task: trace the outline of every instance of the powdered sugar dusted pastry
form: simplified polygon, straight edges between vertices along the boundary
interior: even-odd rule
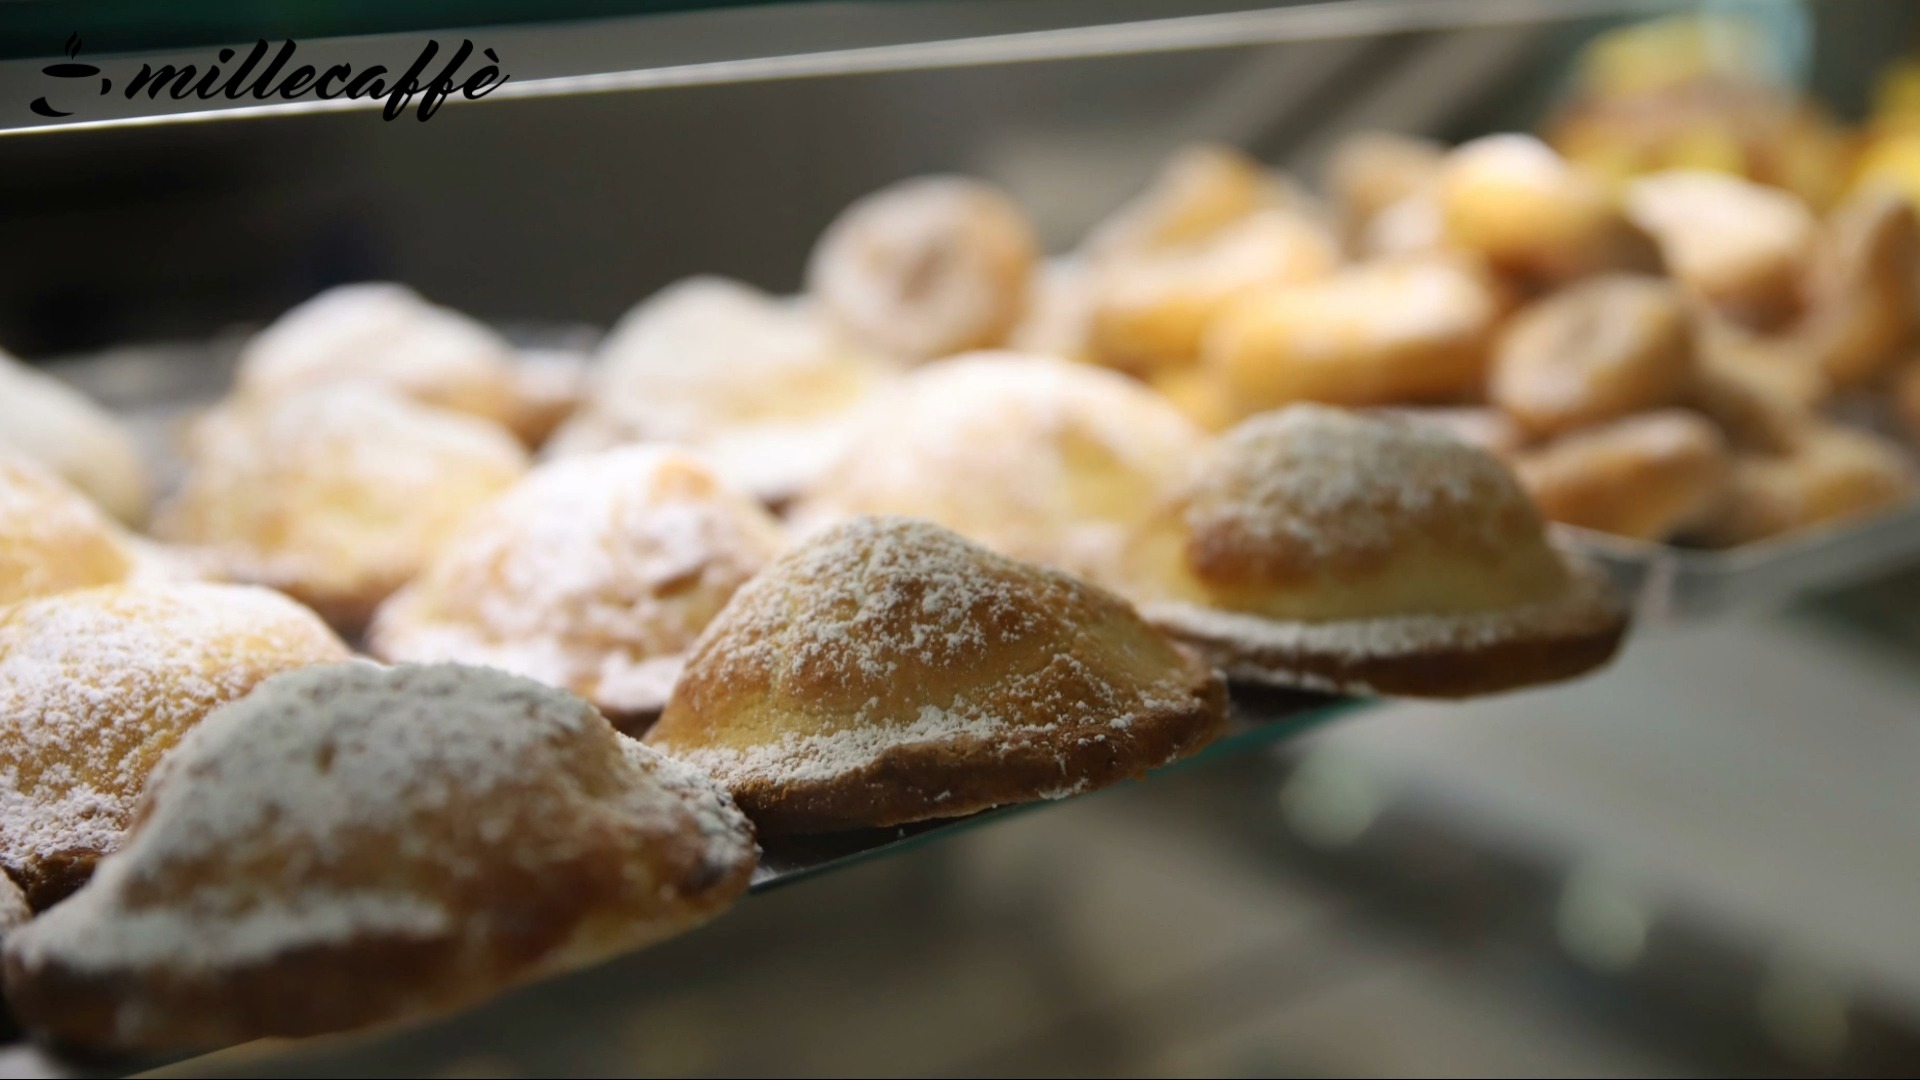
[[[125,580],[135,574],[139,560],[131,539],[91,501],[31,459],[0,454],[0,607],[21,600]]]
[[[1030,280],[1039,256],[1038,242],[1024,213],[1005,195],[987,183],[960,177],[928,176],[899,182],[854,202],[827,228],[814,248],[807,267],[807,287],[828,314],[862,344],[903,359],[924,360],[1002,344],[1023,314]]]
[[[1128,582],[1150,620],[1201,649],[1231,675],[1316,689],[1448,697],[1486,693],[1578,675],[1609,660],[1627,625],[1621,604],[1599,571],[1564,557],[1548,545],[1540,516],[1509,470],[1490,454],[1424,425],[1304,405],[1255,417],[1223,435],[1184,492],[1142,529],[1129,549]]]
[[[1448,154],[1436,183],[1448,242],[1483,255],[1498,269],[1532,281],[1557,282],[1601,270],[1650,268],[1658,259],[1650,240],[1627,221],[1600,177],[1564,159],[1539,139],[1522,134],[1497,134],[1466,142]]]
[[[737,588],[776,554],[784,541],[778,524],[758,503],[725,487],[703,463],[668,446],[635,446],[545,463],[469,521],[444,545],[420,577],[383,604],[368,636],[373,653],[390,661],[447,660],[500,668],[571,690],[596,704],[619,724],[656,713],[665,703],[687,649]]]
[[[1809,423],[1787,453],[1742,455],[1735,459],[1727,497],[1720,504],[1719,512],[1695,532],[1695,538],[1714,547],[1751,543],[1813,526],[1865,519],[1885,512],[1913,498],[1917,487],[1914,469],[1908,456],[1895,444],[1879,436],[1829,423]]]
[[[764,834],[834,831],[957,816],[1005,804],[1066,796],[1133,777],[1202,748],[1225,727],[1225,689],[1208,666],[1172,645],[1115,596],[1066,575],[1001,557],[926,521],[878,516],[844,523],[791,550],[742,589],[702,637],[663,716],[647,736],[648,744],[702,768],[723,782]]]
[[[210,413],[194,430],[185,484],[156,514],[155,533],[165,539],[198,548],[229,579],[275,586],[312,606],[344,632],[355,633],[378,603],[412,576],[470,513],[515,482],[528,467],[525,452],[504,430],[483,420],[416,403],[367,384],[338,384],[256,405],[235,404]]]
[[[872,411],[843,456],[792,513],[802,528],[861,514],[903,514],[937,521],[1004,553],[1096,578],[1107,571],[1127,530],[1203,448],[1206,435],[1159,395],[1120,374],[1055,358],[998,352],[958,357],[915,371],[896,394]]]
[[[1661,541],[1712,514],[1727,495],[1732,457],[1721,430],[1707,418],[1684,409],[1667,409],[1645,413],[1571,434],[1522,455],[1514,468],[1547,519],[1629,538]]]
[[[93,499],[120,521],[134,525],[146,518],[151,494],[150,476],[133,439],[113,416],[74,389],[48,375],[32,370],[0,351],[0,455],[11,453],[35,460]]]
[[[811,306],[774,298],[744,284],[717,277],[695,277],[668,287],[629,312],[604,342],[590,382],[587,406],[555,435],[549,454],[586,452],[630,442],[672,442],[695,448],[731,483],[771,502],[786,499],[804,489],[843,448],[852,418],[899,375],[897,366],[849,343]]]
[[[1678,289],[1659,278],[1607,274],[1573,285],[1525,309],[1508,324],[1497,345],[1489,388],[1490,398],[1533,434],[1551,434],[1613,420],[1635,412],[1678,404],[1693,391],[1693,338],[1687,306]]]
[[[0,608],[0,823],[0,865],[23,889],[34,908],[42,910],[83,884],[98,859],[118,847],[138,797],[157,761],[214,707],[241,695],[272,674],[309,664],[345,660],[347,650],[310,611],[266,589],[198,584],[109,585]]]
[[[453,310],[430,303],[407,286],[378,282],[336,286],[294,307],[254,337],[244,349],[236,376],[236,394],[253,398],[277,398],[306,389],[341,382],[370,382],[422,402],[512,425],[520,418],[514,348],[490,328]]]
[[[1212,324],[1203,347],[1204,362],[1220,374],[1243,415],[1303,400],[1357,406],[1454,400],[1477,393],[1483,381],[1493,330],[1500,313],[1499,296],[1489,282],[1468,265],[1449,258],[1406,258],[1349,267],[1321,281],[1265,289],[1241,299]]]
[[[1632,220],[1657,239],[1670,272],[1693,292],[1739,320],[1761,326],[1777,325],[1793,314],[1797,306],[1801,272],[1816,237],[1817,223],[1807,204],[1793,194],[1724,173],[1704,170],[1670,170],[1638,178],[1626,190],[1625,207]]]
[[[749,825],[712,781],[620,735],[583,700],[505,673],[447,665],[388,669],[350,663],[315,667],[271,680],[205,719],[158,769],[127,842],[78,895],[8,937],[5,949],[7,996],[24,1025],[57,1043],[123,1051],[188,1051],[266,1036],[303,1036],[410,1018],[473,1002],[525,979],[590,963],[664,938],[713,917],[746,888],[756,857]]]
[[[1526,435],[1510,416],[1496,408],[1469,406],[1429,406],[1425,407],[1384,407],[1367,412],[1408,422],[1429,425],[1467,443],[1509,462],[1528,442]]]
[[[1225,145],[1204,143],[1181,148],[1162,165],[1147,188],[1090,231],[1080,250],[1086,258],[1103,262],[1131,258],[1205,241],[1219,231],[1261,211],[1290,208],[1297,200],[1279,176],[1238,150]]]

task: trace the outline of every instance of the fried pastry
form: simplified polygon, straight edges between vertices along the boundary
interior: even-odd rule
[[[1693,346],[1691,322],[1684,298],[1674,286],[1660,279],[1626,275],[1604,275],[1575,284],[1522,310],[1505,328],[1497,345],[1489,388],[1490,398],[1532,434],[1549,435],[1610,421],[1636,412],[1678,404],[1693,391]]]
[[[1754,542],[1811,527],[1864,519],[1886,511],[1911,499],[1915,492],[1915,472],[1906,454],[1896,445],[1878,436],[1830,423],[1810,424],[1787,454],[1745,454],[1735,459],[1727,496],[1716,515],[1694,532],[1694,538],[1711,546],[1730,546]]]
[[[1806,283],[1808,314],[1796,332],[1817,357],[1832,383],[1841,389],[1873,384],[1907,356],[1920,316],[1920,227],[1911,204],[1895,193],[1871,189],[1844,202],[1829,216]]]
[[[1831,396],[1830,383],[1816,358],[1789,336],[1757,336],[1710,321],[1697,334],[1694,405],[1721,426],[1736,451],[1782,454],[1791,450],[1806,427],[1815,421],[1816,409]]]
[[[1204,363],[1220,374],[1242,416],[1300,401],[1362,406],[1458,400],[1476,395],[1484,379],[1490,342],[1499,312],[1499,297],[1493,286],[1467,264],[1443,258],[1410,258],[1353,266],[1321,281],[1262,290],[1235,303],[1211,327],[1202,348]]]
[[[132,437],[113,416],[70,386],[24,365],[0,351],[0,455],[13,454],[33,459],[88,496],[123,524],[138,525],[148,513],[151,492],[149,472]]]
[[[668,707],[645,741],[716,776],[765,836],[877,827],[968,814],[1000,805],[1066,796],[1108,785],[1196,752],[1225,728],[1225,688],[1211,668],[1166,640],[1119,598],[1064,574],[1004,558],[926,521],[870,516],[842,523],[790,551],[738,592],[699,642]]]
[[[854,202],[823,232],[807,264],[807,286],[825,312],[859,343],[900,359],[920,361],[1003,344],[1024,313],[1029,283],[1038,263],[1039,243],[1023,211],[994,186],[964,177],[928,176],[899,182]]]
[[[416,580],[383,603],[369,632],[370,651],[388,661],[451,661],[499,668],[569,690],[591,701],[624,729],[664,707],[688,648],[736,589],[775,555],[784,543],[777,521],[756,502],[729,489],[699,460],[673,447],[633,446],[545,463],[458,529]]]
[[[135,574],[139,560],[132,540],[91,501],[33,460],[0,454],[0,608],[15,602],[91,586],[122,582]]]
[[[1713,422],[1688,410],[1666,409],[1641,414],[1570,434],[1521,456],[1514,466],[1523,484],[1548,520],[1639,540],[1662,541],[1713,513],[1727,495],[1732,460],[1725,438]]]
[[[704,276],[682,280],[638,305],[622,319],[602,345],[584,409],[565,425],[547,448],[549,456],[589,452],[631,442],[674,442],[697,450],[730,483],[772,503],[787,500],[812,483],[844,446],[854,416],[898,376],[898,366],[850,344],[809,306],[773,298],[749,286],[723,278]]]
[[[369,382],[423,403],[485,418],[510,427],[522,419],[515,349],[492,329],[456,311],[430,303],[411,288],[394,283],[372,282],[333,287],[290,309],[245,345],[235,377],[235,394],[251,399],[276,399],[312,388],[343,382]]]
[[[1326,170],[1326,184],[1349,240],[1357,240],[1382,213],[1428,192],[1437,181],[1446,153],[1444,146],[1431,140],[1388,132],[1357,132],[1342,139],[1332,150]]]
[[[1496,269],[1529,281],[1553,283],[1600,271],[1653,269],[1658,257],[1650,240],[1627,221],[1602,181],[1584,169],[1567,161],[1535,137],[1517,134],[1500,134],[1473,140],[1453,149],[1442,166],[1436,188],[1449,243],[1484,255]]]
[[[312,613],[281,595],[259,588],[188,583],[108,585],[0,608],[0,863],[38,911],[62,899],[85,881],[99,858],[119,846],[138,797],[157,761],[214,707],[239,696],[272,674],[300,666],[347,659],[347,649]]]
[[[410,401],[366,384],[344,382],[257,405],[231,404],[208,416],[194,429],[185,484],[156,514],[155,533],[166,540],[194,546],[229,580],[275,586],[316,609],[344,633],[355,634],[378,603],[412,576],[470,513],[515,482],[528,467],[524,449],[502,429],[482,420]]]
[[[1312,405],[1298,405],[1252,418],[1225,434],[1188,484],[1134,536],[1125,565],[1127,586],[1151,621],[1202,651],[1231,676],[1320,690],[1443,697],[1485,694],[1575,676],[1606,663],[1614,653],[1627,625],[1623,606],[1600,571],[1549,547],[1538,511],[1500,460],[1434,427]]]
[[[1761,327],[1780,326],[1797,312],[1801,275],[1817,234],[1817,221],[1808,206],[1793,194],[1719,172],[1703,170],[1669,170],[1635,180],[1627,189],[1624,203],[1631,219],[1658,240],[1669,272],[1695,294],[1738,321]]]
[[[931,519],[1009,555],[1100,579],[1131,525],[1202,449],[1206,435],[1162,397],[1124,375],[1055,358],[994,351],[959,357],[916,371],[884,405],[873,410],[841,458],[792,512],[802,530],[861,514],[898,514]]]
[[[1113,262],[1204,242],[1221,230],[1259,212],[1294,207],[1296,197],[1280,177],[1239,150],[1221,144],[1203,143],[1182,148],[1162,165],[1148,187],[1091,230],[1081,245],[1080,254],[1095,262]]]
[[[1265,209],[1223,227],[1200,240],[1157,248],[1152,252],[1106,265],[1095,276],[1090,332],[1093,353],[1101,362],[1126,370],[1143,372],[1194,364],[1204,335],[1217,316],[1240,298],[1263,289],[1323,278],[1340,263],[1338,239],[1322,225],[1298,213]]]
[[[750,826],[713,781],[620,735],[582,699],[505,673],[447,665],[391,668],[355,663],[312,667],[272,679],[207,717],[157,769],[128,841],[76,896],[9,936],[4,946],[7,995],[23,1025],[54,1043],[119,1052],[186,1052],[263,1037],[312,1035],[419,1017],[468,1004],[530,978],[587,965],[678,933],[719,913],[746,888],[756,859]]]

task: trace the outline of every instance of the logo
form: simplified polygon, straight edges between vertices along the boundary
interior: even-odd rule
[[[286,40],[275,49],[267,40],[258,40],[236,65],[237,49],[222,47],[206,65],[142,64],[138,71],[118,81],[93,64],[77,62],[83,43],[77,31],[65,42],[66,61],[42,67],[42,75],[59,80],[97,80],[96,98],[119,92],[127,99],[216,100],[375,100],[385,98],[382,117],[392,122],[413,107],[418,121],[429,120],[446,100],[457,95],[467,100],[480,100],[509,81],[493,48],[479,50],[486,63],[462,74],[475,52],[472,41],[463,39],[434,74],[428,74],[442,50],[438,40],[428,40],[410,66],[397,75],[379,63],[358,69],[347,63],[335,63],[322,70],[308,64],[291,67],[299,49],[296,41]],[[57,107],[55,97],[66,103],[84,92],[78,82],[61,91],[34,99],[27,108],[38,116],[56,118],[75,115],[77,109]]]

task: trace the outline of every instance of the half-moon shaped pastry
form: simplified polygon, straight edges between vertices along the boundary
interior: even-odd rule
[[[505,673],[449,665],[387,669],[354,663],[314,667],[274,679],[208,717],[159,768],[126,843],[79,894],[8,937],[4,947],[7,996],[24,1025],[53,1042],[99,1050],[160,1052],[202,1049],[266,1036],[305,1036],[421,1016],[477,1001],[525,979],[589,964],[682,931],[715,915],[745,889],[757,857],[748,823],[710,780],[618,734],[586,701]]]
[[[537,416],[522,417],[516,349],[491,328],[457,311],[431,303],[410,288],[395,283],[371,282],[333,287],[292,308],[248,342],[241,355],[234,389],[239,397],[270,399],[338,382],[369,382],[420,402],[488,419],[517,430],[524,420],[537,424]]]
[[[923,520],[872,516],[843,523],[788,552],[738,593],[699,642],[667,709],[645,738],[650,745],[702,768],[726,785],[763,834],[808,833],[885,826],[972,813],[995,806],[1066,796],[1117,782],[1197,751],[1218,735],[1225,725],[1225,688],[1211,669],[1148,626],[1124,600],[1058,572],[1004,558]]]
[[[1724,173],[1704,170],[1669,170],[1634,180],[1626,190],[1625,207],[1631,219],[1659,242],[1669,271],[1692,292],[1739,321],[1761,327],[1777,326],[1796,312],[1801,273],[1816,236],[1817,223],[1806,203],[1791,193]]]
[[[794,509],[793,517],[804,531],[827,521],[865,514],[901,514],[939,522],[1008,555],[1095,577],[1107,571],[1127,531],[1204,447],[1206,435],[1164,398],[1124,375],[1051,357],[995,352],[958,357],[914,371],[894,394],[873,409],[838,462]]]
[[[1514,464],[1522,483],[1548,520],[1640,540],[1661,541],[1715,514],[1727,493],[1732,461],[1726,438],[1711,420],[1685,409],[1661,409],[1570,434],[1522,455]]]
[[[132,437],[113,416],[67,384],[27,367],[0,351],[0,454],[11,452],[36,461],[94,500],[121,522],[136,525],[147,515],[151,496],[150,474]]]
[[[556,434],[547,455],[587,452],[633,442],[671,442],[694,448],[730,483],[770,502],[781,502],[804,490],[845,446],[853,418],[899,376],[899,366],[851,344],[809,305],[774,298],[747,285],[717,277],[692,277],[667,288],[631,310],[606,338],[592,373],[585,407]]]
[[[0,609],[0,865],[22,887],[34,909],[44,909],[83,884],[98,859],[118,846],[153,765],[210,711],[281,670],[346,659],[347,649],[311,612],[269,589],[186,583],[107,586],[52,596]]]
[[[999,189],[980,181],[955,176],[926,176],[898,182],[853,202],[821,235],[807,263],[807,288],[829,316],[861,344],[902,360],[921,361],[1001,345],[1022,317],[1041,249],[1025,213]]]
[[[1128,551],[1127,580],[1148,619],[1201,650],[1230,675],[1319,690],[1443,697],[1476,695],[1571,677],[1603,664],[1614,654],[1626,627],[1624,607],[1600,572],[1549,547],[1540,515],[1508,469],[1490,454],[1431,426],[1305,405],[1255,417],[1223,435],[1185,490],[1142,529]]]
[[[10,456],[0,450],[0,607],[22,600],[126,580],[135,573],[139,563],[133,541],[90,500],[32,459]]]
[[[1830,422],[1810,421],[1785,453],[1740,455],[1734,461],[1729,490],[1717,513],[1699,529],[1695,538],[1711,546],[1730,546],[1755,542],[1807,528],[1865,519],[1885,512],[1913,498],[1917,487],[1915,470],[1907,454],[1888,439]]]
[[[1488,396],[1532,434],[1553,434],[1615,420],[1637,412],[1680,404],[1694,389],[1694,343],[1689,313],[1682,292],[1662,279],[1630,275],[1601,275],[1569,286],[1519,312],[1506,326],[1497,343]]]
[[[157,513],[153,531],[164,540],[197,547],[221,577],[277,587],[309,605],[350,636],[358,631],[380,601],[412,577],[469,514],[514,483],[528,467],[525,452],[504,429],[476,418],[414,402],[367,384],[346,382],[255,405],[235,402],[210,414],[194,429],[185,484]]]
[[[592,702],[622,726],[663,708],[688,648],[738,587],[780,551],[784,539],[778,524],[758,503],[727,488],[696,458],[670,447],[635,446],[545,463],[467,522],[440,550],[421,576],[383,604],[369,632],[370,651],[388,661],[451,661],[499,668],[573,691]]]

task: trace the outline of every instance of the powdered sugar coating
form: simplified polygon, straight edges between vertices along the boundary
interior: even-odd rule
[[[113,416],[72,387],[0,353],[0,456],[10,452],[33,459],[93,499],[120,521],[136,524],[146,516],[151,496],[151,480],[133,438]]]
[[[664,705],[687,648],[738,587],[777,553],[785,541],[776,521],[756,503],[726,488],[700,460],[675,448],[637,445],[543,464],[463,527],[418,580],[384,604],[369,635],[374,652],[390,660],[449,660],[497,667],[578,692],[604,709],[627,713],[655,711]]]
[[[122,581],[135,571],[138,560],[129,537],[80,492],[30,458],[14,456],[0,447],[0,606],[61,591]]]
[[[179,738],[218,705],[238,697],[277,671],[346,658],[346,649],[310,611],[266,589],[195,584],[142,584],[89,589],[25,603],[0,611],[0,743],[0,864],[37,898],[43,882],[65,859],[86,862],[117,847],[150,771]]]

